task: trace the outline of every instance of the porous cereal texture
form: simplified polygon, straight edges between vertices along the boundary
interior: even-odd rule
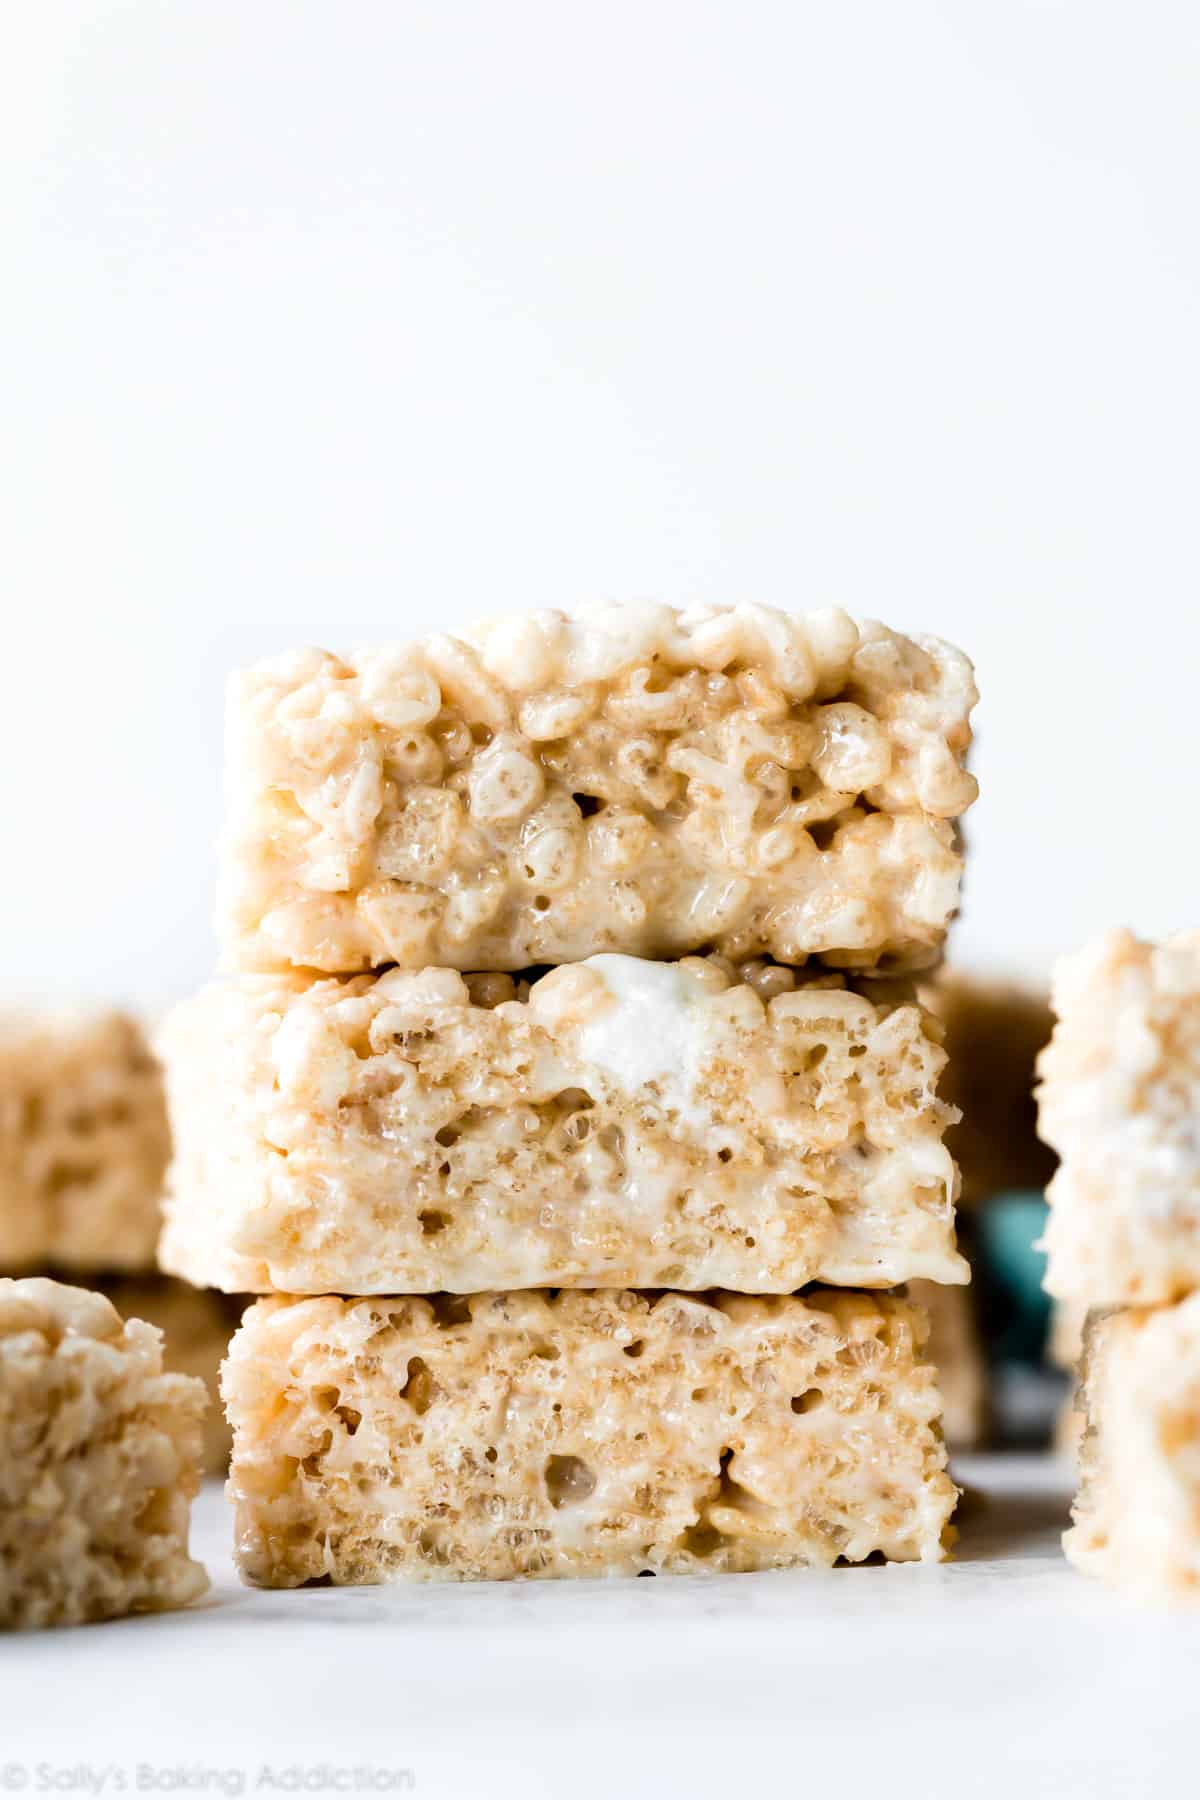
[[[170,1150],[162,1078],[138,1024],[121,1012],[81,1013],[11,1014],[0,1017],[0,1270],[15,1274],[50,1264],[66,1272],[153,1268],[162,1184]]]
[[[1081,1484],[1064,1544],[1069,1559],[1081,1570],[1148,1596],[1200,1599],[1200,1297],[1200,1293],[1171,1307],[1126,1309],[1088,1315],[1082,1375],[1082,1401],[1087,1421],[1079,1448]]]
[[[230,1491],[236,1507],[236,1553],[244,1579],[262,1586],[390,1581],[752,1570],[860,1561],[876,1553],[899,1560],[938,1560],[957,1492],[946,1474],[935,1376],[918,1355],[926,1327],[920,1312],[895,1298],[816,1290],[804,1298],[650,1296],[626,1291],[494,1294],[455,1299],[269,1299],[249,1308],[224,1370],[224,1391],[235,1435]]]
[[[172,1373],[195,1377],[203,1381],[211,1399],[204,1417],[203,1462],[206,1473],[224,1474],[228,1466],[232,1439],[219,1396],[220,1369],[243,1308],[238,1298],[199,1289],[161,1275],[102,1282],[100,1290],[123,1317],[140,1319],[162,1332],[164,1365]]]
[[[1127,931],[1113,931],[1058,965],[1054,982],[1055,1031],[1040,1060],[1040,1130],[1063,1160],[1048,1190],[1050,1212],[1044,1240],[1047,1257],[1046,1289],[1055,1297],[1103,1307],[1171,1302],[1200,1284],[1200,933],[1184,934],[1157,947],[1140,941]]]
[[[943,1096],[963,1115],[946,1136],[962,1175],[962,1206],[977,1206],[1000,1192],[1016,1190],[1045,1190],[1058,1161],[1051,1149],[1038,1138],[1035,1090],[1037,1057],[1050,1039],[1053,1022],[1048,995],[1031,986],[979,976],[964,970],[949,970],[919,988],[922,1002],[943,1022],[948,1063],[942,1083]]]
[[[122,1321],[104,1296],[42,1279],[0,1280],[0,1626],[8,1628],[74,1624],[185,1605],[208,1587],[206,1575],[187,1553],[190,1503],[199,1486],[203,1410],[208,1402],[202,1382],[163,1371],[159,1333],[141,1320]]]
[[[714,948],[738,961],[765,954],[796,965],[815,955],[836,966],[914,968],[935,962],[957,901],[961,859],[954,823],[977,793],[964,765],[976,692],[969,661],[936,638],[909,639],[831,610],[801,618],[754,606],[690,611],[638,605],[598,608],[573,618],[548,610],[490,622],[461,634],[341,657],[309,649],[260,665],[232,681],[228,731],[229,806],[219,913],[228,967],[349,972],[384,965],[516,970],[612,951],[663,959]]]
[[[969,1277],[954,1242],[955,1168],[940,1139],[954,1114],[935,1097],[944,1057],[932,1023],[914,1002],[872,1001],[831,974],[810,983],[779,967],[693,959],[672,965],[604,955],[517,986],[508,975],[467,976],[443,969],[307,982],[301,977],[247,977],[207,990],[176,1012],[162,1035],[176,1148],[160,1254],[164,1267],[194,1282],[239,1291],[363,1294],[549,1286],[656,1286],[784,1293],[813,1280],[883,1287],[917,1276],[956,1283]]]
[[[935,1370],[943,1407],[942,1422],[945,1439],[952,1449],[968,1451],[986,1443],[991,1423],[990,1398],[987,1364],[980,1335],[973,1288],[920,1280],[907,1283],[907,1298],[922,1309],[928,1319],[929,1331],[925,1354]]]

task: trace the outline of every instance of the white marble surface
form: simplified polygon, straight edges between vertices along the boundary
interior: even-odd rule
[[[1070,1571],[1057,1548],[1070,1476],[1047,1459],[978,1456],[957,1467],[984,1494],[964,1511],[958,1559],[941,1567],[886,1567],[715,1579],[255,1593],[238,1586],[229,1558],[229,1514],[216,1484],[201,1496],[194,1540],[214,1579],[211,1597],[192,1613],[8,1640],[0,1645],[0,1793],[362,1793],[547,1796],[728,1794],[768,1780],[776,1793],[924,1795],[1175,1795],[1193,1791],[1200,1617],[1138,1611]]]

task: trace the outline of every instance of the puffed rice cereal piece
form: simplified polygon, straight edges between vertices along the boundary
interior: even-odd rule
[[[801,1298],[651,1296],[625,1291],[489,1294],[467,1298],[269,1299],[249,1308],[224,1369],[224,1392],[235,1437],[229,1490],[236,1509],[236,1553],[243,1579],[260,1586],[293,1587],[310,1580],[362,1585],[398,1580],[724,1572],[856,1562],[877,1553],[896,1560],[939,1560],[957,1493],[946,1473],[935,1375],[919,1356],[926,1328],[920,1311],[893,1297],[818,1290]]]
[[[633,605],[598,608],[572,619],[551,610],[494,621],[452,636],[338,657],[315,649],[289,654],[233,678],[228,717],[229,814],[219,909],[227,967],[347,973],[385,965],[517,970],[611,951],[664,959],[713,948],[739,961],[765,953],[790,964],[815,956],[836,967],[912,969],[936,962],[957,899],[962,859],[953,824],[977,793],[964,764],[976,691],[969,661],[936,638],[909,639],[831,611],[798,618],[757,606],[691,609]]]
[[[1051,1043],[1039,1059],[1040,1133],[1063,1159],[1047,1193],[1051,1209],[1043,1243],[1048,1255],[1045,1288],[1056,1297],[1098,1307],[1169,1302],[1200,1286],[1200,933],[1185,934],[1153,947],[1126,931],[1113,931],[1057,965],[1052,999],[1058,1020]]]
[[[162,1185],[170,1150],[161,1075],[136,1021],[119,1012],[79,1013],[13,1013],[0,1016],[0,1270],[17,1274],[49,1264],[68,1272],[153,1269]]]
[[[187,1551],[190,1503],[199,1486],[204,1386],[188,1376],[163,1373],[160,1333],[138,1319],[124,1323],[104,1296],[42,1279],[0,1280],[0,1628],[64,1625],[184,1606],[205,1590],[208,1578]]]
[[[717,958],[662,964],[603,954],[518,987],[508,975],[466,976],[445,968],[308,982],[301,977],[245,977],[206,990],[176,1011],[161,1035],[176,1146],[159,1257],[170,1272],[233,1291],[366,1294],[547,1286],[661,1286],[786,1293],[816,1278],[840,1285],[888,1286],[915,1276],[956,1283],[969,1277],[953,1241],[957,1172],[940,1139],[955,1114],[935,1097],[944,1058],[933,1024],[914,1002],[874,1001],[832,974],[810,981],[768,964],[743,965],[744,979]]]

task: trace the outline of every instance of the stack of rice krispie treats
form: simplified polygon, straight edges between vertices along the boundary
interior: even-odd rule
[[[1065,1547],[1075,1565],[1121,1585],[1154,1593],[1200,1594],[1200,934],[1188,934],[1155,946],[1116,930],[1058,966],[1054,985],[1055,1033],[1040,1062],[1040,1130],[1063,1159],[1049,1190],[1046,1286],[1071,1316],[1087,1315],[1079,1397],[1085,1425],[1080,1451],[1081,1485]]]
[[[205,1379],[214,1398],[205,1423],[205,1461],[210,1470],[225,1469],[230,1442],[216,1394],[219,1369],[237,1316],[236,1306],[156,1273],[156,1249],[170,1142],[162,1073],[139,1020],[117,1009],[14,1010],[0,1015],[0,1277],[55,1276],[101,1291],[123,1316],[134,1315],[163,1331],[170,1369]]]
[[[229,975],[178,1010],[162,1034],[176,1151],[160,1258],[195,1283],[268,1295],[248,1311],[225,1366],[239,1566],[256,1584],[731,1570],[940,1555],[953,1502],[922,1310],[891,1289],[910,1280],[965,1281],[952,1227],[958,1176],[942,1136],[957,1114],[937,1096],[941,1028],[917,1002],[910,978],[938,961],[962,873],[956,821],[976,792],[964,764],[975,692],[969,663],[949,647],[824,612],[801,620],[754,607],[691,612],[651,606],[529,615],[346,659],[306,650],[234,679],[229,716],[229,808],[220,909]]]

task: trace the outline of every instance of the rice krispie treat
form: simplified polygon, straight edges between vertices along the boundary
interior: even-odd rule
[[[1090,1314],[1085,1336],[1082,1395],[1087,1420],[1080,1447],[1081,1488],[1073,1509],[1074,1525],[1063,1538],[1067,1556],[1080,1570],[1149,1594],[1200,1597],[1200,1293],[1172,1306]]]
[[[955,1114],[935,1097],[944,1057],[933,1025],[914,1002],[872,1001],[832,974],[806,984],[787,969],[692,959],[669,965],[604,954],[519,986],[508,975],[466,976],[447,969],[308,981],[299,976],[249,977],[207,990],[177,1011],[162,1034],[176,1149],[160,1255],[164,1267],[196,1283],[240,1291],[364,1294],[543,1286],[662,1286],[786,1293],[812,1280],[883,1287],[917,1276],[956,1283],[969,1275],[954,1246],[955,1168],[940,1139]]]
[[[304,968],[338,974],[386,965],[520,970],[611,951],[665,959],[713,948],[739,961],[765,953],[795,965],[815,956],[840,967],[920,968],[936,961],[957,900],[961,859],[954,823],[977,793],[964,765],[976,692],[968,660],[938,639],[903,637],[832,610],[800,618],[753,606],[679,612],[661,605],[599,607],[574,619],[546,610],[411,644],[339,657],[313,649],[283,656],[233,679],[228,726],[229,807],[219,916],[229,966],[247,969]]]
[[[1052,1295],[1096,1306],[1169,1302],[1200,1284],[1200,933],[1186,934],[1154,947],[1125,931],[1115,930],[1057,966],[1053,997],[1058,1020],[1051,1043],[1040,1058],[1040,1130],[1063,1160],[1049,1188],[1050,1213],[1044,1241],[1048,1259],[1045,1286]]]
[[[626,1291],[494,1294],[457,1298],[265,1300],[248,1309],[222,1376],[235,1441],[231,1480],[239,1566],[248,1582],[281,1588],[323,1578],[340,1584],[426,1579],[731,1571],[855,1562],[877,1553],[899,1560],[938,1560],[957,1493],[946,1473],[934,1371],[918,1357],[926,1326],[920,1311],[895,1298],[819,1290],[800,1298],[652,1296]]]
[[[219,1396],[220,1369],[243,1307],[235,1297],[202,1290],[166,1277],[147,1276],[101,1283],[101,1290],[123,1317],[140,1319],[162,1332],[164,1364],[169,1372],[200,1378],[209,1392],[210,1403],[204,1417],[203,1466],[207,1473],[224,1475],[228,1466],[232,1439]]]
[[[1050,1039],[1053,1022],[1047,995],[1015,982],[982,978],[962,971],[951,971],[921,986],[920,999],[943,1022],[948,1063],[942,1085],[944,1096],[962,1115],[946,1138],[962,1174],[962,1205],[974,1206],[1005,1190],[1044,1190],[1054,1172],[1057,1160],[1052,1150],[1038,1139],[1035,1094],[1037,1056]]]
[[[199,1486],[204,1386],[196,1379],[163,1372],[160,1333],[138,1319],[124,1323],[104,1296],[41,1279],[0,1280],[0,1627],[70,1624],[183,1606],[205,1590],[208,1578],[187,1552],[190,1503]]]
[[[973,1288],[920,1280],[907,1283],[907,1298],[925,1312],[929,1327],[926,1355],[935,1370],[942,1401],[942,1425],[947,1443],[955,1450],[978,1448],[987,1439],[990,1423],[989,1386],[987,1364],[980,1337]]]
[[[49,1264],[68,1271],[137,1270],[153,1267],[162,1183],[170,1150],[161,1075],[136,1021],[118,1012],[0,1015],[0,1270],[17,1273]]]

